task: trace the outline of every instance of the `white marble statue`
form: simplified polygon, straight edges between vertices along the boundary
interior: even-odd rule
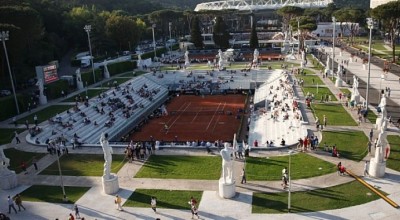
[[[259,57],[259,53],[258,49],[256,49],[254,50],[253,59],[253,64],[257,64],[258,62]]]
[[[37,83],[35,84],[37,85],[40,92],[40,96],[44,96],[44,91],[43,93],[44,89],[43,79],[38,79]]]
[[[220,152],[220,154],[223,160],[222,163],[222,178],[224,182],[224,183],[229,184],[234,183],[233,174],[233,161],[232,157],[233,149],[230,148],[230,144],[228,143],[224,143],[224,150],[223,148]]]
[[[104,179],[110,179],[111,168],[112,158],[112,154],[113,152],[112,147],[109,146],[108,138],[108,134],[103,132],[101,135],[100,139],[100,143],[103,149],[105,162],[104,165],[104,173],[103,175]]]
[[[383,124],[380,131],[376,145],[375,154],[375,159],[376,161],[381,163],[384,162],[384,157],[386,150],[387,145],[388,145],[386,128],[387,126],[387,120],[384,120]]]
[[[186,50],[185,55],[185,66],[189,66],[190,64],[189,56],[189,52],[190,51]]]
[[[356,104],[360,102],[360,95],[358,89],[359,81],[358,83],[358,79],[354,74],[353,79],[353,81],[352,92],[350,101],[356,102],[353,104]]]
[[[381,111],[381,115],[376,121],[376,129],[381,130],[385,121],[387,117],[386,102],[387,104],[386,95],[384,94],[382,94],[382,97],[380,102],[378,106],[379,106]]]
[[[219,59],[218,66],[219,64],[219,69],[223,69],[224,65],[223,67],[224,63],[224,57],[223,53],[221,49],[219,49],[218,54]]]

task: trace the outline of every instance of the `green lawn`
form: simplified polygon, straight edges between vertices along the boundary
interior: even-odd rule
[[[376,122],[376,120],[378,117],[374,112],[369,109],[368,112],[367,119],[373,124],[377,123]]]
[[[88,89],[87,91],[87,95],[89,98],[90,99],[97,96],[103,92],[107,91],[107,89]],[[75,97],[79,96],[80,95],[81,97],[85,97],[86,95],[86,91],[85,91],[83,92],[82,92],[77,95],[71,97],[67,99],[63,100],[63,102],[75,102]]]
[[[321,85],[323,86],[325,85],[318,75],[314,74],[308,74],[304,75],[295,75],[298,80],[303,79],[304,81],[304,86],[317,86],[317,83],[320,87]],[[314,79],[314,84],[313,82]]]
[[[146,207],[150,208],[151,197],[157,197],[157,208],[180,209],[190,209],[190,205],[188,203],[191,197],[195,198],[199,205],[202,195],[202,191],[194,191],[172,190],[168,190],[146,189],[136,189],[133,193],[127,200],[124,204],[124,206],[131,207]]]
[[[336,144],[338,150],[341,157],[357,161],[361,161],[368,153],[367,145],[368,141],[368,137],[361,131],[324,131],[322,134],[322,139],[319,146],[322,148],[325,142],[329,146]]]
[[[4,128],[0,129],[0,145],[7,144],[11,142],[15,136],[14,132],[17,131],[19,133],[23,132],[25,130],[23,129],[2,129]],[[22,138],[21,136],[20,138]]]
[[[60,158],[60,162],[63,175],[70,176],[102,176],[104,167],[104,155],[84,154],[68,154],[70,155],[65,155]],[[126,161],[124,159],[124,155],[113,155],[112,166],[111,172],[117,173],[122,166],[123,166]],[[42,175],[59,175],[58,166],[56,161],[40,173]]]
[[[400,136],[396,135],[389,135],[388,137],[388,141],[390,145],[390,154],[388,159],[386,163],[387,163],[387,167],[393,169],[397,171],[400,171]]]
[[[27,119],[31,125],[32,123],[33,125],[34,120],[33,122],[34,115],[37,115],[38,119],[39,124],[40,123],[47,120],[52,117],[54,117],[57,113],[61,113],[73,107],[72,105],[52,105],[35,113],[33,113],[25,117],[18,120],[16,121],[20,124],[24,124]]]
[[[22,161],[26,163],[28,167],[33,164],[32,163],[32,159],[35,158],[39,160],[46,154],[42,153],[38,153],[21,151],[14,148],[9,148],[4,150],[4,155],[5,153],[6,157],[10,159],[10,165],[9,169],[12,170],[16,171],[16,173],[18,173],[22,172],[21,165]]]
[[[341,104],[314,104],[312,105],[314,116],[317,116],[322,121],[324,115],[326,115],[327,119],[327,124],[328,126],[332,125],[351,126],[357,126],[357,124],[354,120],[347,112],[343,107]]]
[[[291,213],[308,212],[314,212],[326,210],[340,209],[342,208],[354,206],[367,203],[379,199],[380,197],[363,185],[357,181],[352,181],[352,182],[322,189],[308,191],[294,192],[291,193]],[[281,193],[253,193],[252,209],[252,213],[288,213],[288,192],[283,192]]]
[[[221,172],[221,158],[212,156],[164,156],[152,155],[148,160],[142,167],[136,175],[135,178],[151,178],[174,179],[195,179],[214,180],[219,179]]]
[[[63,194],[61,186],[53,186],[37,185],[33,185],[21,193],[20,193],[23,201],[39,202],[54,203],[63,203]],[[79,187],[65,186],[65,193],[68,199],[68,203],[74,203],[79,200],[79,198],[83,196],[91,187]]]
[[[331,101],[337,101],[337,99],[335,95],[328,89],[330,88],[324,87],[316,86],[314,87],[302,87],[303,93],[305,95],[309,94],[307,93],[313,94],[316,100],[320,101],[322,96],[330,95],[331,97]]]
[[[284,167],[288,167],[289,156],[277,156],[275,157],[266,158],[256,157],[251,157],[246,159],[246,168],[247,176],[248,180],[257,180],[266,181],[277,180],[281,180],[282,176],[282,170]],[[299,153],[291,156],[291,178],[296,179],[311,178],[309,177],[319,176],[331,173],[336,171],[335,165],[304,153]]]
[[[132,77],[120,77],[114,78],[110,80],[106,81],[96,87],[107,87],[107,83],[109,83],[109,86],[113,86],[114,81],[116,81],[118,85],[120,85],[132,79],[133,78],[133,74],[132,73]]]

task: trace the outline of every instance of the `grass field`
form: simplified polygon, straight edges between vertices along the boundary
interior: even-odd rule
[[[260,180],[265,181],[280,180],[282,177],[282,170],[284,167],[288,167],[289,156],[279,156],[275,157],[263,158],[255,157],[251,157],[246,159],[246,164],[247,180]],[[323,175],[331,173],[336,171],[335,165],[325,161],[319,159],[304,153],[299,153],[291,156],[291,179],[300,179]]]
[[[318,75],[314,74],[308,74],[304,75],[295,75],[298,80],[303,79],[304,81],[304,86],[317,86],[317,83],[319,86],[323,85],[321,86],[325,85]]]
[[[107,89],[88,89],[87,91],[87,95],[89,98],[90,99],[97,96],[101,93],[107,91]],[[86,91],[80,93],[79,94],[66,99],[61,102],[75,102],[75,97],[78,97],[79,95],[84,98],[86,97]]]
[[[70,176],[103,176],[104,155],[84,154],[68,154],[70,155],[65,155],[60,158],[60,162],[63,175]],[[124,159],[125,155],[113,155],[112,166],[111,172],[117,173],[122,166],[123,166],[126,161]],[[58,167],[57,162],[55,162],[40,173],[42,175],[59,175]]]
[[[11,142],[15,136],[14,132],[17,131],[19,133],[23,132],[25,130],[23,129],[2,129],[4,128],[0,129],[0,145],[11,143]]]
[[[340,104],[314,104],[312,105],[314,116],[317,116],[322,121],[324,115],[326,115],[327,119],[327,126],[333,125],[350,126],[356,126],[357,124],[354,120]]]
[[[205,156],[164,156],[152,155],[142,167],[136,175],[135,178],[151,178],[174,179],[194,179],[215,180],[219,178],[221,173],[221,157]]]
[[[58,113],[64,112],[65,111],[73,107],[72,105],[52,105],[35,113],[33,113],[29,115],[18,120],[17,121],[18,124],[24,124],[27,119],[29,122],[29,123],[33,124],[34,120],[33,122],[34,115],[37,115],[38,119],[39,124],[40,123],[47,120],[51,117],[53,117]]]
[[[388,141],[390,145],[390,154],[388,160],[386,161],[387,165],[387,167],[393,169],[397,171],[400,171],[400,137],[397,135],[389,135],[388,137]]]
[[[9,148],[4,150],[4,155],[5,153],[6,157],[10,159],[10,165],[9,170],[13,170],[17,173],[18,173],[22,172],[21,165],[22,162],[25,162],[28,167],[33,164],[32,163],[32,159],[35,158],[39,160],[46,154],[42,153],[36,153],[30,152],[20,151],[14,148]]]
[[[37,202],[56,203],[63,203],[63,196],[62,187],[58,186],[33,185],[21,193],[20,193],[23,201]],[[89,187],[77,187],[65,186],[65,193],[68,199],[68,203],[74,204],[81,197],[91,188]]]
[[[381,198],[357,181],[352,181],[352,182],[322,189],[308,191],[296,192],[291,193],[291,213],[308,212],[313,212],[337,209],[354,206],[367,203]],[[253,193],[252,213],[288,213],[288,195],[287,191],[282,193]]]
[[[324,98],[326,95],[331,96],[331,101],[337,101],[337,99],[335,95],[331,92],[329,88],[325,87],[319,87],[318,85],[318,89],[315,85],[315,87],[302,87],[302,88],[304,95],[305,95],[309,94],[307,93],[314,94],[315,99],[319,101],[323,95]]]
[[[136,189],[133,193],[127,200],[124,204],[124,206],[131,207],[146,207],[150,208],[151,197],[157,197],[157,208],[180,209],[186,209],[186,210],[190,209],[190,205],[188,203],[192,195],[197,201],[199,205],[202,195],[202,191],[194,191],[172,190],[168,190],[146,189]]]
[[[361,161],[368,153],[367,145],[368,141],[368,137],[361,131],[324,131],[322,134],[322,139],[319,146],[322,147],[325,143],[329,146],[336,144],[338,150],[341,157],[357,161]]]

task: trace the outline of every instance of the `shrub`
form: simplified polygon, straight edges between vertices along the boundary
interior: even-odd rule
[[[136,62],[128,61],[123,61],[125,62],[112,63],[107,66],[109,71],[111,77],[112,76],[121,73],[125,72],[132,71],[136,68]]]

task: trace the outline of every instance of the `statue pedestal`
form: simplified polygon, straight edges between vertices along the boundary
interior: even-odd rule
[[[82,90],[84,88],[83,83],[82,81],[77,81],[77,88],[78,90]]]
[[[342,52],[339,53],[340,57],[344,56],[343,55]]]
[[[235,184],[234,180],[232,183],[225,183],[222,177],[221,179],[220,177],[219,182],[219,196],[222,198],[229,199],[235,196],[236,193],[235,188]]]
[[[338,87],[342,87],[343,83],[343,80],[339,78],[336,78],[335,86]]]
[[[105,194],[109,194],[109,195],[117,193],[119,190],[118,176],[116,174],[112,173],[110,175],[110,179],[105,179],[103,175],[102,179],[103,191]]]
[[[4,172],[0,173],[0,185],[2,190],[7,190],[15,188],[18,185],[16,173],[7,169],[6,172]]]
[[[40,105],[44,105],[47,104],[47,97],[43,95],[40,95],[39,97],[39,101]]]
[[[368,170],[369,175],[374,177],[379,178],[383,177],[385,175],[386,161],[382,162],[379,162],[374,159],[376,158],[372,158],[370,161],[369,168],[369,172]]]

